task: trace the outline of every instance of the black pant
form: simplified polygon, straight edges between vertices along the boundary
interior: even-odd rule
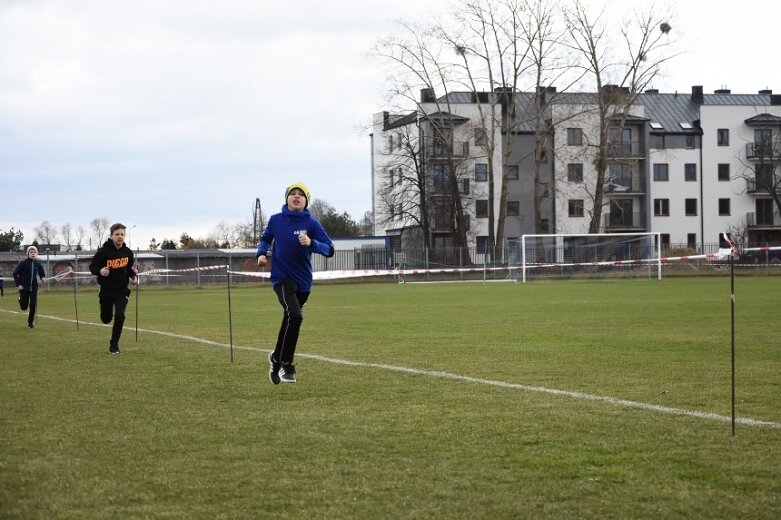
[[[302,312],[310,293],[298,291],[296,283],[290,280],[284,280],[273,286],[284,311],[273,358],[283,363],[292,363],[296,348],[303,317]]]
[[[111,338],[111,345],[117,346],[121,336],[125,318],[125,311],[128,304],[131,292],[126,286],[119,289],[101,288],[99,295],[100,309],[100,318],[103,323],[107,324],[114,320]]]
[[[20,307],[22,311],[29,309],[28,320],[28,324],[33,324],[35,316],[37,305],[37,291],[21,290],[19,292],[19,301]]]

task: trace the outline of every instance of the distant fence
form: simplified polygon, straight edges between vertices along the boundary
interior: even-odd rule
[[[394,251],[384,246],[363,246],[358,248],[337,250],[331,259],[313,254],[313,268],[315,272],[348,272],[355,273],[328,279],[354,280],[369,279],[375,280],[466,279],[480,279],[489,280],[516,279],[521,261],[515,247],[499,248],[491,252],[474,248],[406,249]],[[140,272],[151,272],[143,277],[142,283],[157,285],[193,285],[226,284],[228,269],[232,274],[234,282],[268,283],[256,275],[259,271],[253,250],[216,250],[184,250],[136,251],[136,265]],[[49,288],[61,285],[95,285],[95,277],[88,274],[88,267],[94,252],[39,254],[48,276],[54,276],[70,268],[77,274],[64,276],[61,280],[49,282]],[[742,253],[736,260],[736,267],[744,272],[763,274],[781,273],[781,251],[757,251]],[[719,273],[728,262],[701,259],[663,263],[663,275]],[[675,244],[663,250],[662,258],[715,253],[719,248],[718,244],[706,244],[695,249]],[[1,253],[0,262],[6,289],[13,288],[12,272],[17,263],[24,258],[24,253]],[[363,277],[361,272],[373,271]],[[773,247],[781,244],[766,244]]]

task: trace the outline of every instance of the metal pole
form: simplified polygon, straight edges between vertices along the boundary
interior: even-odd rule
[[[74,302],[76,321],[77,330],[79,330],[79,320],[77,300],[77,293],[76,276],[76,272],[72,272],[73,284],[73,290]]]
[[[135,314],[135,341],[138,342],[138,332],[139,310],[139,305],[140,283],[140,278],[136,272],[136,292],[135,305],[136,309]]]
[[[731,294],[730,298],[731,302],[731,414],[732,436],[736,436],[736,416],[735,403],[736,399],[735,378],[736,355],[735,348],[735,305],[734,282],[734,256],[735,250],[733,248],[730,254],[730,266]]]
[[[230,355],[230,360],[232,364],[234,360],[232,325],[232,318],[231,295],[231,273],[229,265],[227,271],[228,289],[228,306],[229,314],[228,312],[229,324],[229,333]]]

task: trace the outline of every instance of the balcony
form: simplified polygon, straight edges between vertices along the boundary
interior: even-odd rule
[[[607,157],[628,158],[632,157],[636,158],[640,158],[644,156],[644,152],[641,147],[639,141],[634,140],[627,142],[609,143],[607,149]]]
[[[781,188],[778,184],[778,182],[774,183],[774,179],[772,177],[760,176],[753,179],[746,179],[747,187],[747,193],[752,194],[767,194],[771,192],[770,186],[776,185],[776,191],[779,191]]]
[[[756,229],[761,228],[766,229],[777,228],[781,228],[781,217],[778,212],[773,211],[771,215],[767,212],[758,214],[754,212],[750,212],[746,214],[746,227],[750,229]]]
[[[769,161],[781,161],[781,146],[773,146],[772,143],[746,143],[746,156],[748,160]]]
[[[605,182],[604,189],[605,193],[620,194],[644,194],[646,190],[645,185],[645,175],[638,173],[627,176],[611,177]]]
[[[441,139],[434,139],[428,148],[430,158],[435,159],[462,158],[469,156],[469,141],[450,141],[448,142]]]
[[[645,231],[647,227],[647,214],[644,212],[637,212],[629,213],[618,212],[614,213],[609,213],[604,215],[604,229],[607,231],[617,231],[621,230],[634,231]]]

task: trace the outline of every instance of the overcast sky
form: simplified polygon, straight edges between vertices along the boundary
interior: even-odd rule
[[[367,56],[376,39],[393,31],[396,18],[420,19],[455,2],[446,0],[349,0],[278,2],[259,0],[0,0],[0,231],[21,230],[27,243],[34,239],[33,228],[46,220],[58,228],[67,222],[88,229],[91,219],[101,216],[133,227],[127,236],[131,247],[144,249],[152,238],[177,240],[183,232],[203,239],[221,222],[233,224],[250,220],[257,197],[266,216],[282,207],[285,186],[296,179],[307,182],[314,196],[359,220],[371,207],[369,124],[372,114],[383,110],[384,64]],[[685,54],[673,60],[656,86],[662,92],[689,92],[692,85],[703,85],[706,93],[725,86],[735,93],[754,93],[767,87],[781,94],[781,69],[777,63],[776,27],[781,17],[781,1],[715,2],[708,0],[687,0],[676,4],[676,18],[670,22]]]

